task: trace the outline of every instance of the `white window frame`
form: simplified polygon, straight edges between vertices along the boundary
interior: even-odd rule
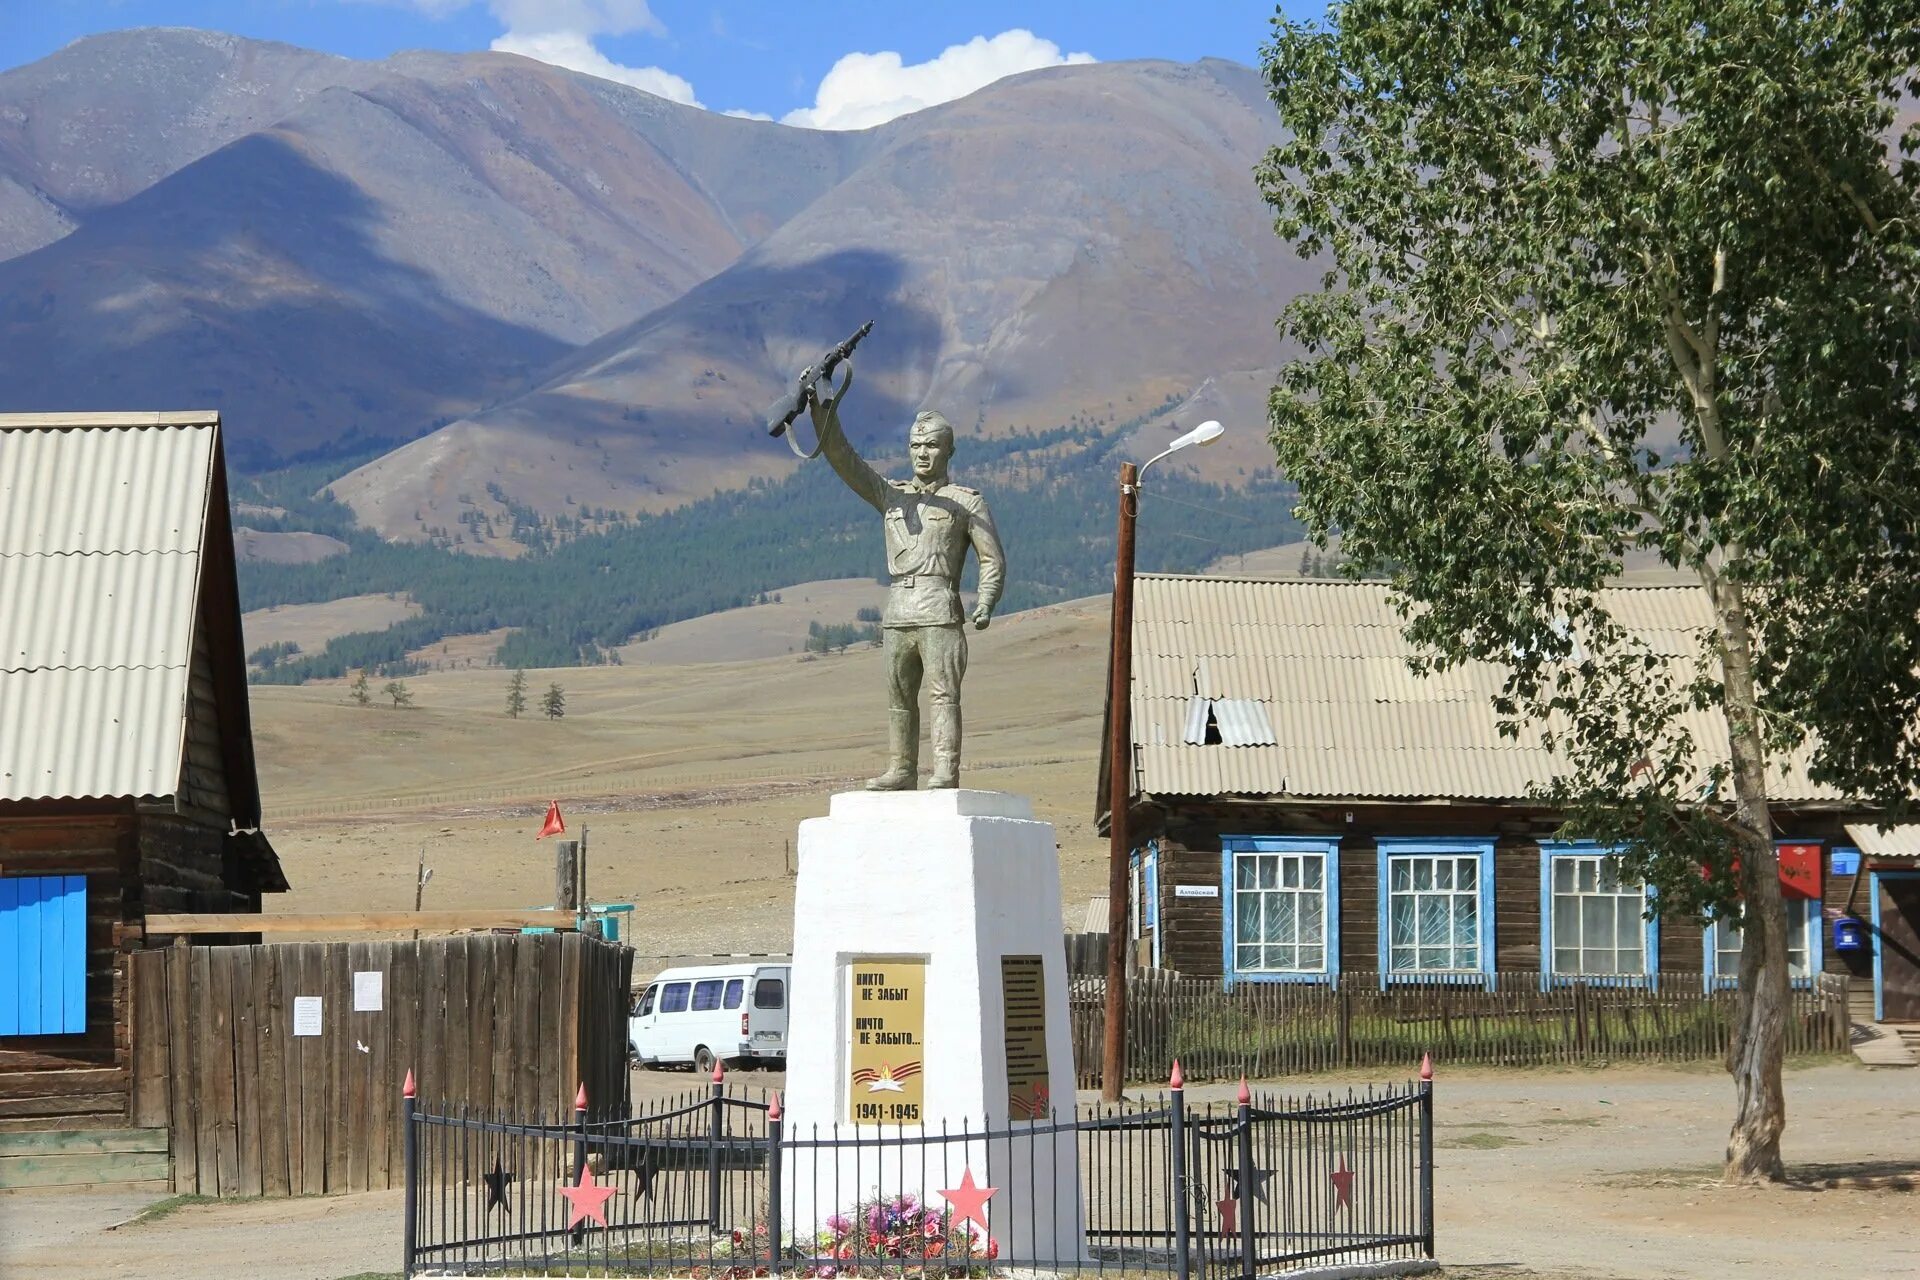
[[[1268,982],[1328,982],[1340,972],[1339,889],[1339,841],[1330,839],[1265,836],[1228,836],[1222,839],[1222,894],[1223,973],[1228,987],[1239,981]],[[1237,878],[1238,859],[1266,855],[1319,856],[1322,860],[1321,888],[1322,910],[1322,966],[1317,969],[1245,969],[1239,968]]]
[[[1427,982],[1479,980],[1496,972],[1494,916],[1496,893],[1493,839],[1451,837],[1439,838],[1383,837],[1376,839],[1378,888],[1378,965],[1383,982]],[[1476,924],[1475,946],[1479,962],[1475,967],[1439,969],[1397,969],[1392,966],[1392,901],[1396,894],[1392,887],[1394,863],[1424,858],[1450,860],[1457,866],[1464,860],[1475,868]],[[1417,894],[1439,892],[1431,889],[1409,891]]]
[[[1824,961],[1822,901],[1788,896],[1782,904],[1790,919],[1801,921],[1805,930],[1807,958],[1807,972],[1797,975],[1790,973],[1790,984],[1796,987],[1811,988],[1822,969]],[[1703,932],[1703,969],[1708,987],[1736,987],[1739,977],[1737,960],[1729,967],[1722,965],[1720,959],[1720,940],[1723,921],[1709,921]]]
[[[1614,848],[1587,841],[1575,842],[1542,841],[1541,846],[1541,944],[1540,967],[1543,984],[1566,984],[1578,982],[1627,986],[1656,986],[1659,974],[1659,921],[1657,915],[1649,916],[1645,908],[1652,903],[1654,896],[1651,886],[1642,884],[1642,941],[1643,971],[1639,974],[1603,974],[1561,973],[1555,968],[1556,939],[1554,935],[1554,869],[1557,862],[1572,859],[1608,858],[1617,852]]]

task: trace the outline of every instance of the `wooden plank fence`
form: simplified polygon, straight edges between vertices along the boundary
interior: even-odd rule
[[[632,951],[577,934],[478,934],[411,941],[173,947],[132,954],[136,1017],[132,1082],[136,1123],[168,1128],[175,1191],[212,1196],[275,1196],[380,1189],[398,1185],[403,1169],[398,1111],[404,1077],[412,1069],[423,1103],[529,1112],[570,1108],[583,1081],[596,1115],[621,1114],[627,1101],[626,1024]],[[381,973],[381,1010],[354,1011],[354,974]],[[294,1036],[295,998],[321,997],[320,1035]]]
[[[1522,1066],[1619,1060],[1709,1060],[1725,1055],[1736,994],[1730,987],[1707,988],[1699,974],[1662,974],[1653,989],[1621,983],[1587,982],[1543,986],[1539,973],[1521,971],[1471,983],[1390,983],[1383,987],[1376,973],[1348,973],[1329,983],[1242,982],[1227,990],[1215,981],[1143,974],[1128,985],[1127,1068],[1130,1082],[1161,1082],[1177,1056],[1188,1079],[1280,1076],[1354,1067],[1404,1066],[1429,1051],[1441,1063]],[[1849,1049],[1845,978],[1820,974],[1813,987],[1794,989],[1787,1024],[1788,1054],[1843,1054]],[[1104,1020],[1101,981],[1081,978],[1074,983],[1070,1012],[1080,1087],[1098,1087]]]

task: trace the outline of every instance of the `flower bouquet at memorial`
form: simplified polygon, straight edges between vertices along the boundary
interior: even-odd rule
[[[1000,1244],[969,1222],[955,1222],[950,1211],[935,1210],[910,1192],[892,1197],[879,1197],[859,1204],[851,1214],[831,1216],[816,1241],[816,1261],[801,1273],[822,1280],[836,1280],[840,1277],[931,1275],[956,1278],[985,1274],[984,1263],[999,1257]]]

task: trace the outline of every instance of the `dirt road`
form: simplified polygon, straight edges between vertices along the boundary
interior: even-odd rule
[[[1674,1277],[1755,1280],[1805,1276],[1920,1277],[1920,1092],[1920,1073],[1829,1066],[1789,1072],[1787,1155],[1798,1180],[1793,1186],[1755,1190],[1721,1188],[1712,1181],[1730,1099],[1725,1077],[1714,1071],[1629,1068],[1577,1071],[1443,1073],[1437,1086],[1439,1251],[1450,1277],[1663,1280]],[[150,1199],[105,1193],[16,1193],[0,1197],[0,1275],[70,1280],[239,1280],[259,1276],[325,1280],[398,1269],[399,1194],[187,1205],[160,1219],[112,1228]],[[694,1082],[684,1073],[641,1073],[634,1078],[637,1097],[681,1092]],[[1279,1082],[1285,1092],[1337,1089],[1364,1079],[1357,1076]],[[1230,1097],[1231,1086],[1195,1086],[1193,1098]],[[754,1074],[738,1081],[754,1088],[777,1085],[778,1076]]]

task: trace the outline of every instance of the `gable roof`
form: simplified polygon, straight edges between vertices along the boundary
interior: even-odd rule
[[[172,798],[182,791],[189,706],[189,677],[198,621],[205,619],[203,640],[211,654],[223,760],[233,821],[242,829],[259,826],[260,804],[253,757],[224,462],[217,412],[0,415],[0,599],[9,602],[0,613],[0,801],[97,798]]]
[[[1550,782],[1560,762],[1531,728],[1514,738],[1500,737],[1491,699],[1504,682],[1504,667],[1472,662],[1436,675],[1416,676],[1406,666],[1413,653],[1386,583],[1141,575],[1136,580],[1131,711],[1135,795],[1272,797],[1377,800],[1525,800],[1532,784]],[[1606,609],[1658,653],[1680,656],[1697,652],[1698,635],[1713,624],[1706,598],[1697,586],[1613,587],[1604,592]],[[1802,756],[1773,771],[1771,798],[1783,802],[1841,799],[1808,778]],[[1725,744],[1725,723],[1716,711],[1687,716],[1696,743]],[[1104,763],[1096,812],[1108,811]]]

